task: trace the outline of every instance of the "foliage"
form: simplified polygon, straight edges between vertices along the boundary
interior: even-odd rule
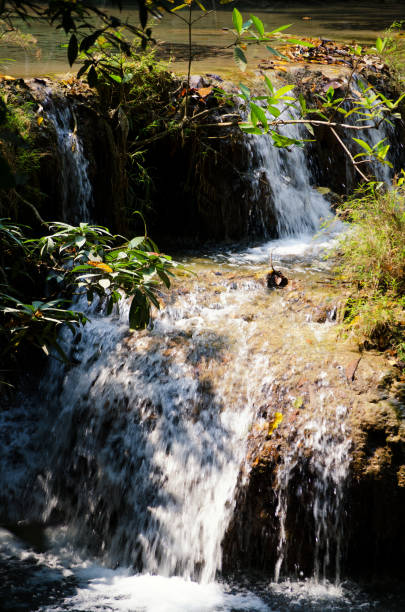
[[[47,353],[53,346],[62,357],[66,358],[58,342],[58,329],[64,323],[73,331],[77,325],[85,324],[87,319],[84,314],[73,309],[62,308],[76,295],[85,294],[90,304],[97,297],[106,304],[106,311],[109,315],[125,297],[132,297],[129,313],[129,325],[131,329],[143,329],[150,323],[152,306],[160,307],[156,292],[161,281],[168,287],[176,264],[171,258],[158,252],[155,244],[146,235],[127,240],[120,236],[114,236],[105,228],[82,223],[77,227],[62,223],[52,223],[49,228],[53,232],[40,238],[26,238],[26,229],[4,219],[0,222],[1,262],[0,305],[0,334],[3,338],[6,352],[15,352],[29,343],[39,347]],[[32,286],[26,292],[22,280],[36,270],[42,271],[42,283],[37,283],[36,296],[32,301]]]
[[[35,114],[35,104],[9,91],[0,98],[0,213],[4,214],[4,206],[9,210],[12,203],[16,198],[16,187],[23,194],[27,196],[34,196],[37,201],[41,198],[34,180],[32,178],[34,173],[39,167],[41,153],[35,145],[34,130],[37,126]]]
[[[345,310],[345,328],[368,345],[384,348],[392,344],[399,352],[405,349],[405,191],[403,184],[384,191],[381,184],[371,183],[359,190],[344,206],[344,216],[354,224],[350,229],[339,241],[338,250],[340,257],[338,282],[348,284],[351,291]]]
[[[353,93],[353,77],[362,54],[362,48],[357,45],[352,50],[353,55],[358,57],[358,62],[354,64],[343,94],[338,94],[332,85],[324,94],[317,94],[317,104],[311,107],[307,107],[307,102],[302,95],[296,96],[292,94],[293,85],[286,85],[277,91],[266,75],[264,79],[267,93],[254,97],[246,86],[240,83],[240,97],[245,101],[245,108],[249,111],[248,120],[239,123],[240,129],[247,133],[259,135],[269,133],[275,146],[284,147],[291,145],[302,145],[306,140],[291,139],[280,134],[279,127],[289,124],[304,124],[310,134],[314,135],[313,126],[322,125],[329,128],[362,179],[367,182],[369,178],[361,168],[361,164],[375,160],[384,164],[391,165],[387,158],[389,146],[384,139],[372,146],[360,138],[352,138],[357,146],[357,153],[351,153],[335,129],[341,127],[347,130],[364,130],[376,128],[384,121],[392,124],[392,119],[402,117],[397,111],[400,104],[405,97],[405,93],[401,93],[395,100],[388,99],[383,93],[374,91],[360,79],[356,81],[360,92]],[[242,16],[236,8],[233,12],[234,32],[236,37],[235,58],[242,71],[246,68],[247,60],[243,53],[240,42],[245,34],[248,44],[265,42],[288,26],[284,26],[267,33],[261,20],[251,15],[250,19],[244,23]],[[287,43],[307,45],[306,41],[287,39]],[[291,111],[294,107],[301,117],[297,120]],[[278,51],[267,46],[267,49],[280,55]],[[378,47],[383,44],[379,38]],[[256,29],[252,36],[252,26]]]
[[[233,8],[232,19],[234,27],[232,31],[235,37],[234,44],[234,57],[235,61],[241,70],[245,72],[247,65],[247,60],[244,52],[249,45],[265,44],[267,51],[274,56],[286,59],[284,55],[278,51],[275,47],[269,45],[276,39],[288,44],[300,44],[304,46],[312,47],[312,43],[294,38],[284,37],[280,38],[280,34],[291,26],[291,24],[283,25],[270,31],[266,31],[264,23],[257,16],[251,15],[249,19],[244,22],[242,15],[237,8]]]
[[[405,34],[404,29],[405,20],[395,22],[386,30],[383,38],[377,38],[376,43],[376,51],[387,64],[391,73],[396,81],[399,89],[404,86],[405,76]]]
[[[92,0],[51,0],[45,3],[34,0],[6,0],[0,3],[0,20],[5,24],[8,32],[18,32],[16,25],[19,19],[25,22],[40,21],[45,22],[56,28],[64,31],[69,37],[67,52],[68,61],[72,66],[80,52],[87,53],[89,62],[86,67],[89,83],[94,83],[94,77],[95,73],[94,60],[88,51],[102,34],[116,49],[130,55],[130,45],[127,39],[115,31],[120,28],[139,38],[144,49],[151,38],[151,29],[147,28],[148,10],[145,0],[138,0],[140,27],[134,26],[127,21],[123,22],[120,18],[95,4]],[[111,0],[111,4],[121,10],[122,6],[121,0]]]

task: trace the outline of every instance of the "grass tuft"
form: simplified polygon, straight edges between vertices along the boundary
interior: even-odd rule
[[[357,192],[343,207],[344,217],[353,224],[349,231],[341,238],[338,246],[339,262],[337,269],[339,282],[343,282],[350,287],[350,296],[347,301],[344,313],[344,324],[346,330],[356,336],[365,348],[376,348],[383,350],[391,347],[396,351],[400,359],[405,360],[405,186],[396,185],[390,190],[384,192],[374,182]]]

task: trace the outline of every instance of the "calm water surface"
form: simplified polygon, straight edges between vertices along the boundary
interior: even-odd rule
[[[360,0],[356,2],[313,2],[303,3],[271,2],[267,9],[265,3],[261,3],[260,9],[255,9],[253,2],[248,7],[240,3],[236,3],[245,18],[251,13],[258,15],[270,30],[284,24],[292,24],[289,31],[292,35],[319,36],[340,41],[355,41],[361,44],[370,44],[393,22],[405,17],[405,6],[403,1],[389,0],[382,2]],[[29,31],[37,38],[38,44],[36,48],[26,51],[14,47],[0,48],[0,72],[25,77],[58,74],[66,74],[69,69],[66,58],[66,49],[62,47],[68,41],[62,31],[42,25],[34,25]],[[223,49],[233,41],[233,36],[222,28],[232,27],[232,4],[217,11],[213,11],[195,24],[193,34],[195,56],[194,73],[233,71],[234,67],[231,50]],[[174,16],[165,15],[159,22],[152,20],[153,33],[158,41],[162,56],[175,62],[175,69],[180,72],[184,71],[186,65],[184,60],[186,33],[184,24]],[[125,3],[122,15],[124,19],[129,18],[132,23],[137,23],[137,10],[133,3]],[[259,58],[268,57],[268,52],[259,47],[250,50],[249,58],[253,69]],[[209,9],[212,0],[205,3]],[[101,3],[104,6],[108,6],[108,2]],[[200,12],[195,11],[196,18]]]

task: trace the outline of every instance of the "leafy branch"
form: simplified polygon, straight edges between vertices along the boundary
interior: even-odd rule
[[[84,313],[61,307],[71,301],[74,295],[85,294],[90,305],[96,297],[106,303],[106,312],[110,315],[124,298],[132,297],[129,313],[129,328],[134,329],[143,329],[150,323],[152,307],[160,308],[157,292],[161,282],[169,289],[177,264],[168,256],[158,252],[156,245],[146,234],[127,240],[121,236],[112,235],[106,228],[85,223],[75,226],[64,223],[51,223],[48,228],[53,232],[38,239],[25,237],[24,228],[3,219],[0,223],[0,240],[3,251],[1,266],[3,280],[0,284],[0,334],[5,340],[5,352],[14,352],[27,343],[40,347],[47,355],[53,346],[62,358],[66,358],[58,341],[58,331],[61,325],[66,325],[73,332],[78,325],[84,325],[88,319]],[[24,299],[24,291],[17,291],[8,276],[12,266],[22,255],[31,268],[46,270],[43,296],[30,302]],[[20,268],[17,277],[26,273]],[[12,278],[17,278],[14,269]]]

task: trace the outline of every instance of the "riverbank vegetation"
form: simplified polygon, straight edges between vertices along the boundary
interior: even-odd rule
[[[341,210],[352,226],[339,242],[338,282],[350,287],[350,295],[346,302],[344,323],[346,332],[355,336],[364,348],[393,349],[401,363],[405,364],[405,190],[403,183],[395,185],[392,189],[385,190],[377,183],[370,183],[361,189],[345,203]]]
[[[405,368],[405,173],[403,169],[395,178],[391,188],[374,181],[363,184],[340,208],[340,214],[353,225],[340,239],[338,248],[337,283],[350,288],[350,295],[346,303],[344,315],[344,329],[346,334],[355,336],[363,348],[375,348],[381,350],[390,350],[395,356],[400,367]],[[404,22],[396,22],[388,29],[384,38],[377,40],[376,48],[390,69],[393,86],[400,92],[404,92],[405,76],[405,40],[401,29]]]

